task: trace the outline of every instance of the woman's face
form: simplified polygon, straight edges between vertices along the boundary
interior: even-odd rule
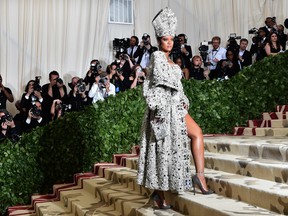
[[[171,51],[173,47],[174,41],[174,37],[172,36],[163,36],[160,40],[160,50],[162,50],[164,52],[171,52]]]
[[[273,33],[270,37],[270,39],[272,42],[276,42],[278,38],[277,34]]]
[[[193,64],[196,66],[201,66],[202,64],[202,59],[200,58],[195,57],[193,60]]]
[[[176,59],[175,63],[181,67],[182,65],[182,61],[179,57],[178,59]]]
[[[227,57],[227,59],[231,61],[232,61],[234,56],[232,51],[227,51],[227,55],[226,53]]]

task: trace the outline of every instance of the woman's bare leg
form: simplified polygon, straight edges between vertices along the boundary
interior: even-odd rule
[[[196,173],[198,177],[201,182],[204,189],[207,190],[206,179],[205,181],[204,172],[204,146],[202,130],[189,114],[186,114],[185,118],[186,122],[187,129],[188,135],[191,140],[191,148],[194,161],[194,164],[196,169]]]

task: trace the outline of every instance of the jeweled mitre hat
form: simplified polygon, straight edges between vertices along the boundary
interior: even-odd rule
[[[152,21],[152,25],[153,25],[155,31],[156,37],[169,36],[175,36],[176,34],[177,23],[177,19],[175,15],[170,8],[166,7],[159,12],[158,13],[154,18]]]

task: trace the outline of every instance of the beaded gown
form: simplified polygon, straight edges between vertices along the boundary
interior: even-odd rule
[[[169,63],[164,53],[160,51],[152,53],[148,76],[143,85],[143,94],[146,101],[147,107],[144,117],[141,134],[140,151],[138,170],[138,184],[145,186],[146,188],[166,191],[168,190],[182,192],[192,187],[191,180],[192,175],[190,166],[191,152],[189,148],[190,141],[187,135],[187,130],[185,120],[185,116],[187,113],[185,106],[189,107],[189,102],[183,91],[183,87],[181,82],[182,72],[179,66],[175,64],[173,65]]]

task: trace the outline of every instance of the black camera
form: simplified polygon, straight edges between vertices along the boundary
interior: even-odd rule
[[[6,115],[1,116],[0,122],[2,123],[0,124],[7,122],[5,121],[11,122],[13,120],[13,116],[7,111],[6,110],[2,112],[6,113],[4,114]]]
[[[101,88],[105,88],[107,83],[108,83],[108,77],[104,76],[106,77],[101,77],[99,81],[99,87]]]
[[[114,38],[113,43],[113,50],[120,51],[122,49],[126,50],[129,46],[130,48],[130,38],[124,38],[120,39],[118,38]]]
[[[229,41],[231,39],[235,39],[236,40],[237,39],[241,39],[241,36],[237,36],[236,33],[230,33],[229,37]]]
[[[144,33],[142,37],[142,38],[144,45],[149,45],[150,41],[149,40],[150,36],[146,33]]]
[[[84,79],[79,79],[77,82],[76,86],[77,86],[79,92],[81,93],[85,92],[86,88],[86,86],[83,80]]]
[[[61,110],[66,111],[71,109],[72,107],[72,105],[70,104],[57,103],[55,107],[55,110],[60,111]]]
[[[33,90],[36,91],[41,92],[42,90],[42,86],[41,88],[40,82],[41,76],[36,76],[34,82],[33,86]]]
[[[205,42],[201,42],[199,47],[198,49],[201,57],[202,57],[204,64],[204,66],[208,66],[206,61],[207,61],[208,52],[209,48],[209,45],[212,44],[212,41],[203,41]]]
[[[250,28],[252,29],[248,30],[248,34],[256,34],[254,35],[258,34],[258,29],[254,27],[255,28]]]
[[[174,38],[174,42],[173,47],[171,51],[171,53],[173,56],[173,58],[176,58],[180,56],[181,54],[181,44],[178,36],[175,36]]]
[[[32,104],[31,112],[33,116],[38,117],[40,117],[42,114],[42,110],[38,108],[36,104]]]
[[[90,65],[90,69],[92,73],[92,75],[96,77],[96,76],[100,75],[99,71],[103,68],[102,67],[100,63],[98,61],[97,63],[93,64]]]

